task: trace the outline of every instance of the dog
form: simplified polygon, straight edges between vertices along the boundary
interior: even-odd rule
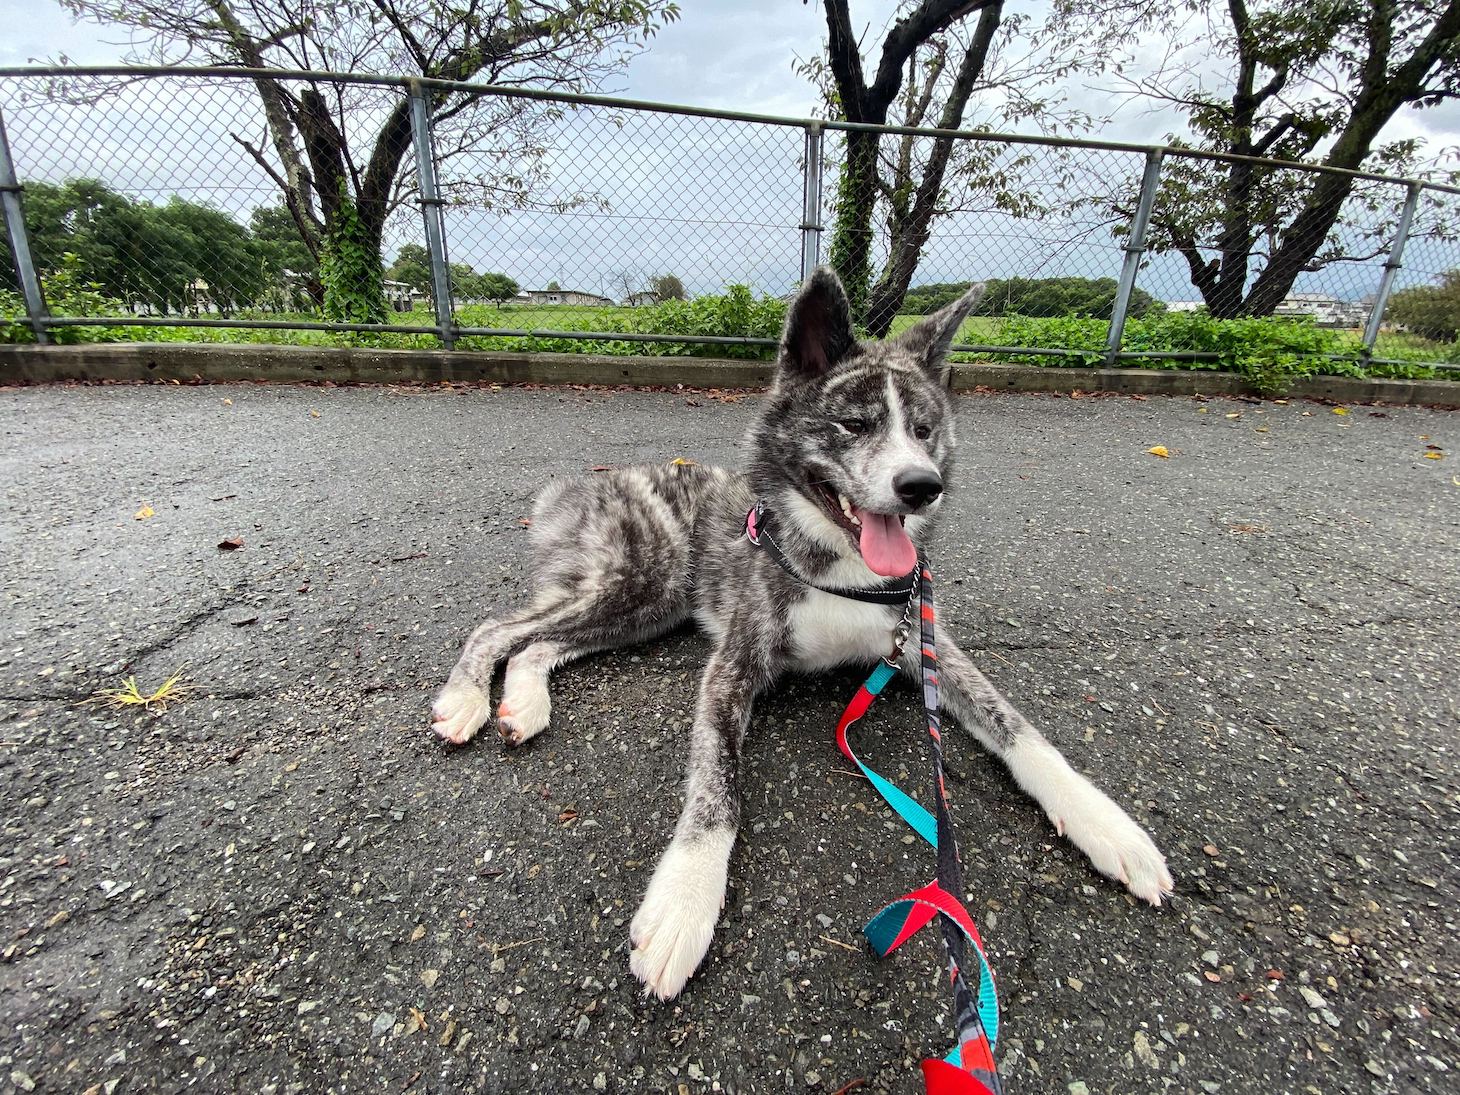
[[[630,927],[630,968],[647,991],[666,1001],[678,995],[707,952],[725,897],[729,859],[739,820],[737,765],[756,696],[784,674],[875,662],[892,654],[895,633],[912,617],[911,579],[945,496],[956,442],[947,353],[957,331],[983,293],[980,286],[886,342],[858,342],[844,288],[824,267],[808,278],[788,310],[773,382],[748,437],[750,463],[744,474],[679,460],[664,466],[628,468],[547,486],[532,511],[536,590],[529,606],[478,626],[432,707],[433,730],[450,743],[467,743],[490,717],[489,685],[498,663],[507,659],[497,726],[506,745],[520,745],[548,727],[550,672],[588,653],[649,640],[694,618],[715,644],[701,681],[689,748],[684,808]],[[1155,906],[1173,890],[1162,854],[1142,827],[1080,773],[993,687],[945,632],[938,633],[941,706],[1007,766],[1016,781],[1099,870]],[[916,639],[898,655],[901,670],[920,681]]]

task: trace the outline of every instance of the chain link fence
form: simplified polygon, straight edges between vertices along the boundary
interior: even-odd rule
[[[783,302],[818,261],[865,272],[851,287],[871,334],[896,333],[977,281],[990,289],[956,347],[973,358],[1067,364],[1230,364],[1232,331],[1256,314],[1299,319],[1266,350],[1349,362],[1457,367],[1454,323],[1430,297],[1460,296],[1460,188],[1117,143],[860,126],[440,82],[303,72],[36,68],[0,70],[0,188],[9,240],[0,270],[0,329],[40,340],[140,339],[191,328],[190,338],[333,340],[345,332],[374,332],[405,345],[769,354]],[[857,171],[869,148],[876,170]]]

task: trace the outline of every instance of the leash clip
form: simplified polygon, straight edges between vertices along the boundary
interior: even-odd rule
[[[903,614],[894,630],[893,637],[893,644],[891,653],[883,658],[884,663],[894,669],[898,668],[898,660],[912,629],[912,610],[913,598],[910,592]]]

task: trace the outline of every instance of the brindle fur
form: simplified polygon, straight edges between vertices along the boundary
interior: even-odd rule
[[[911,468],[949,480],[954,450],[954,413],[947,391],[947,346],[982,292],[981,286],[898,337],[878,344],[855,341],[845,294],[834,274],[816,271],[790,309],[773,385],[749,434],[750,465],[744,474],[688,463],[625,469],[547,487],[533,511],[536,593],[528,608],[481,625],[468,642],[433,710],[436,731],[451,742],[466,742],[489,716],[488,688],[497,663],[509,658],[497,726],[508,745],[523,742],[548,725],[547,673],[574,657],[659,636],[693,616],[716,644],[701,683],[689,752],[685,807],[631,927],[631,968],[648,990],[667,1000],[678,993],[707,950],[723,898],[729,854],[739,821],[737,764],[756,695],[786,672],[874,661],[888,652],[902,609],[868,604],[820,592],[793,577],[744,537],[745,512],[760,498],[775,516],[777,540],[802,577],[825,587],[872,586],[883,580],[868,569],[850,536],[815,499],[815,484],[824,483],[876,513],[906,513],[905,528],[920,548],[928,542],[942,497],[913,508],[897,497],[891,478]],[[977,670],[944,630],[938,635],[943,706],[1009,767],[1017,780],[1100,869],[1155,905],[1172,889],[1163,858],[1144,831],[1078,773]],[[905,653],[902,668],[917,678],[916,651]]]

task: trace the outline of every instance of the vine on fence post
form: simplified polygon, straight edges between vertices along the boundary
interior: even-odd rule
[[[341,178],[339,206],[324,235],[319,262],[319,277],[324,289],[324,313],[326,321],[345,323],[386,323],[387,317],[384,296],[384,273],[379,249],[369,239],[345,180]]]

